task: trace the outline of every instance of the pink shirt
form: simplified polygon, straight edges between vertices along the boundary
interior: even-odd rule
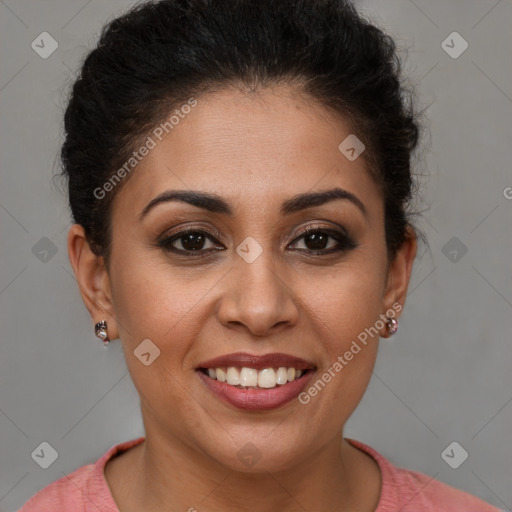
[[[371,447],[359,441],[346,438],[349,442],[374,458],[380,467],[382,478],[382,489],[376,512],[499,512],[504,512],[474,496],[433,479],[425,474],[396,467]],[[126,450],[142,442],[145,438],[140,438],[122,443],[113,447],[95,463],[84,466],[44,488],[30,499],[18,512],[119,512],[104,476],[104,466],[116,454]]]

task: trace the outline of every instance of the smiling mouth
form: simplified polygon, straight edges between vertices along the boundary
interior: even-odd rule
[[[273,367],[258,369],[247,367],[232,367],[202,368],[197,369],[206,375],[211,379],[218,381],[239,389],[270,389],[283,386],[289,383],[303,378],[309,373],[313,371],[312,369],[297,369],[293,367]]]

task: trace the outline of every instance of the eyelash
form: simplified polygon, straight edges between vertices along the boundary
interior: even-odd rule
[[[338,247],[333,248],[326,250],[298,250],[302,252],[306,251],[310,254],[323,256],[337,252],[349,251],[359,246],[345,233],[326,228],[312,227],[307,227],[301,234],[292,241],[292,245],[301,239],[306,237],[313,233],[320,233],[328,235],[328,238],[334,238],[338,243]],[[204,257],[208,255],[204,253],[211,253],[218,250],[216,249],[194,251],[177,249],[172,247],[172,243],[179,239],[191,234],[200,234],[204,235],[213,242],[217,242],[215,235],[204,229],[190,228],[181,231],[159,241],[158,246],[162,248],[167,252],[171,252],[180,255],[186,255],[190,257]]]

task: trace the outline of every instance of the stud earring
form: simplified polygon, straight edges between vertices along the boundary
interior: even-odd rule
[[[110,341],[108,334],[107,321],[103,320],[95,324],[95,333],[98,338],[102,339],[105,348],[107,346],[109,341]]]
[[[389,335],[391,336],[397,332],[398,328],[398,322],[396,319],[389,317],[388,318],[386,322],[386,323],[388,330]]]

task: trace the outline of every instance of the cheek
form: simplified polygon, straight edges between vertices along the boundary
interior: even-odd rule
[[[156,262],[142,253],[138,256],[136,251],[131,250],[130,257],[119,263],[112,278],[112,294],[116,318],[118,322],[120,336],[127,352],[131,350],[132,354],[127,353],[127,362],[133,358],[133,351],[144,339],[150,339],[161,351],[160,357],[171,368],[177,368],[183,361],[194,340],[199,336],[204,308],[205,297],[218,279],[214,274],[210,279],[208,272],[203,275],[181,272],[160,261]]]
[[[156,417],[163,401],[173,410],[185,411],[190,405],[187,393],[183,393],[183,372],[194,339],[198,339],[200,328],[198,302],[206,292],[201,285],[191,286],[176,277],[173,272],[143,258],[138,259],[132,255],[125,263],[120,265],[112,280],[112,292],[119,332],[127,366],[134,384],[146,409]],[[141,354],[150,351],[149,362],[147,366]],[[146,347],[143,352],[137,347]],[[155,345],[148,344],[148,339]]]
[[[315,379],[311,381],[300,398],[301,403],[313,409],[317,408],[315,416],[325,417],[325,428],[333,431],[346,422],[361,400],[371,378],[377,354],[379,337],[378,331],[372,329],[379,317],[379,293],[371,283],[362,283],[351,277],[332,281],[333,287],[329,294],[322,296],[320,305],[315,311],[319,317],[319,336],[324,354],[322,367],[319,367]]]
[[[384,267],[360,259],[333,273],[315,293],[309,295],[311,310],[316,317],[325,356],[325,366],[319,369],[317,378],[326,384],[318,383],[315,389],[309,388],[312,396],[322,395],[322,407],[333,408],[338,412],[331,417],[333,421],[345,420],[358,404],[368,385],[376,359],[379,339],[379,332],[382,328],[381,312],[384,275]]]
[[[363,262],[354,262],[336,270],[330,276],[326,276],[320,281],[323,285],[317,287],[313,293],[309,293],[309,303],[311,312],[317,317],[323,327],[328,332],[326,347],[331,357],[345,350],[346,345],[350,346],[351,341],[367,328],[374,325],[381,314],[384,276],[384,269],[380,265],[370,264]]]

